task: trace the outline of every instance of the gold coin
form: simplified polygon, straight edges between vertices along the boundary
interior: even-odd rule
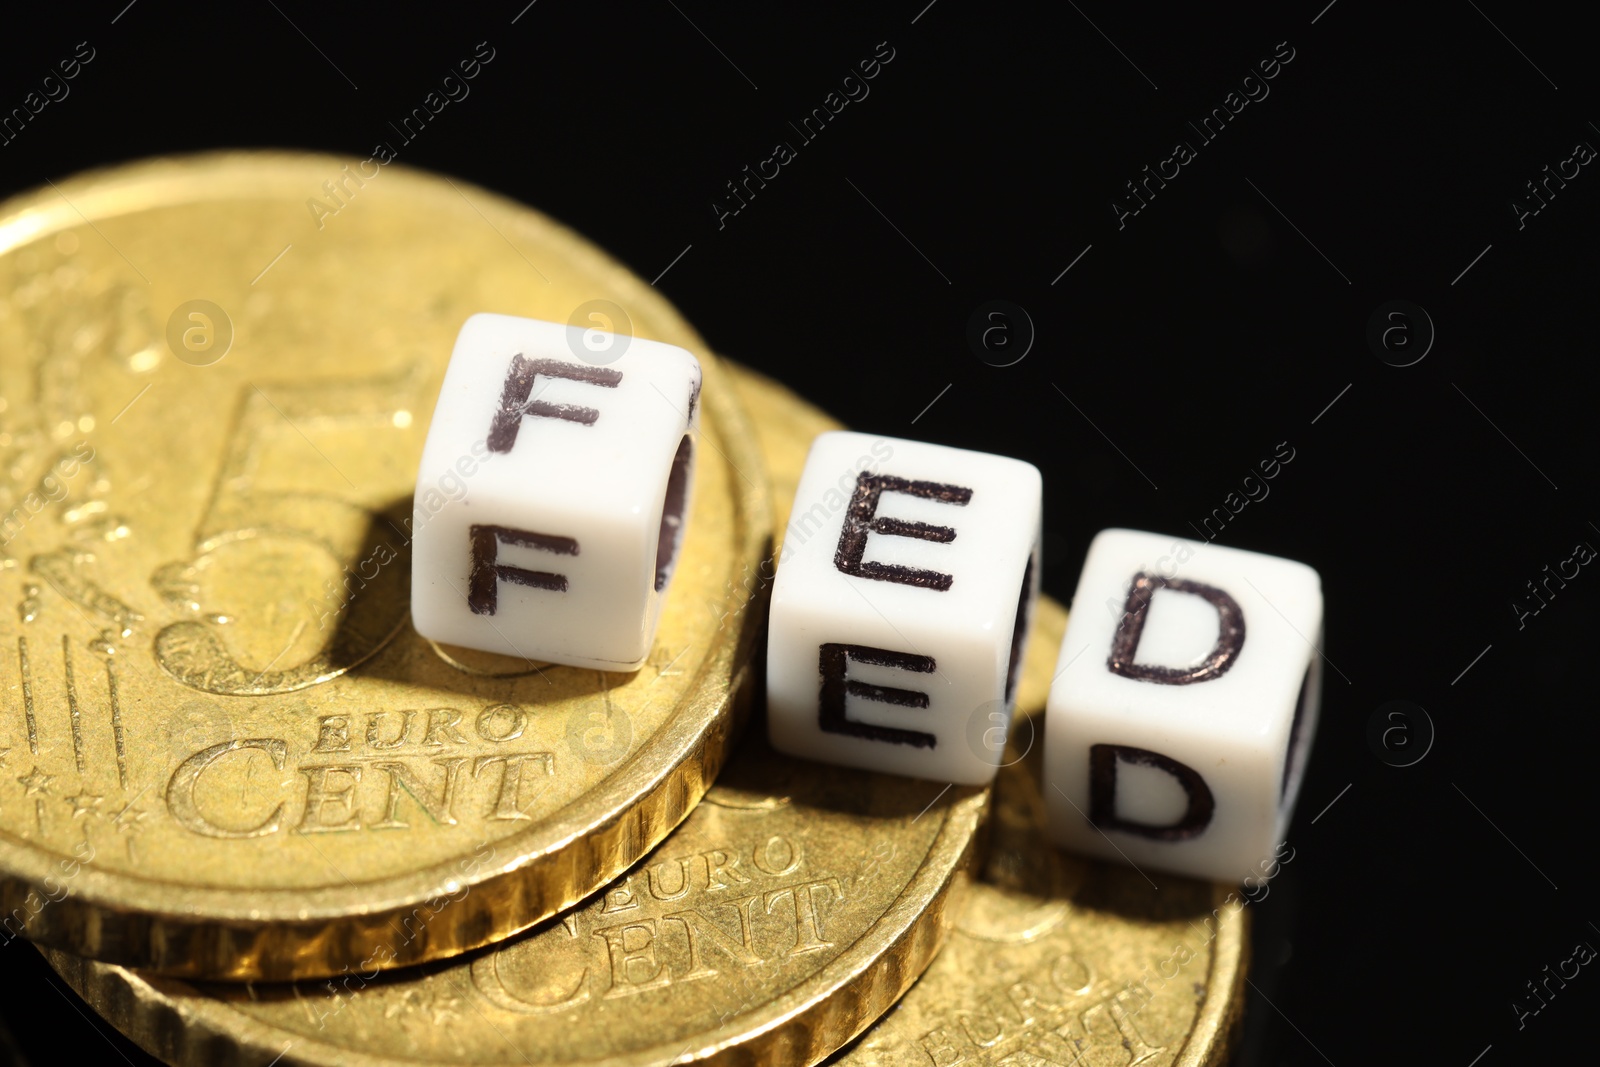
[[[540,214],[475,187],[401,168],[314,155],[241,153],[156,161],[83,176],[0,205],[0,585],[9,609],[1,616],[0,929],[83,955],[182,975],[275,979],[372,971],[456,954],[517,932],[591,894],[647,853],[692,809],[724,762],[757,634],[745,609],[772,527],[758,448],[721,369],[694,332],[652,287]],[[631,674],[553,667],[430,645],[408,626],[409,536],[415,474],[428,419],[457,330],[472,312],[494,311],[591,326],[598,307],[613,331],[675,343],[699,354],[705,370],[703,438],[691,519],[650,662]],[[466,455],[436,488],[444,495],[465,493],[475,463]]]
[[[1137,875],[1058,854],[1040,839],[1036,751],[1003,771],[989,883],[967,889],[959,868],[983,800],[981,793],[790,760],[769,753],[758,732],[744,743],[702,805],[653,855],[588,905],[502,946],[441,966],[290,987],[194,985],[47,952],[51,964],[94,1006],[139,1044],[175,1064],[351,1064],[355,1065],[728,1062],[816,1062],[860,1032],[914,980],[956,915],[948,945],[902,1001],[843,1056],[844,1062],[984,1063],[1022,1049],[1062,1055],[1058,1039],[1083,1042],[1054,1063],[1139,1063],[1118,1026],[1140,1036],[1145,1063],[1216,1064],[1241,996],[1243,921],[1224,908],[1220,924],[1210,917],[1219,889],[1167,879],[1159,896],[1132,882]],[[732,367],[761,439],[782,520],[812,436],[837,425],[772,382]],[[1038,717],[1048,689],[1066,613],[1042,597],[1018,693],[1022,723]],[[1164,963],[1169,939],[1191,921],[1218,933],[1162,985],[1134,965]],[[1114,1003],[1125,977],[1152,992]]]

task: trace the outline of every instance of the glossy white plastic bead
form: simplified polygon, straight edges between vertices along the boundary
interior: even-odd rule
[[[1235,883],[1258,872],[1287,830],[1315,726],[1320,691],[1323,602],[1318,572],[1303,564],[1272,556],[1129,530],[1105,530],[1091,544],[1078,585],[1046,711],[1045,786],[1051,837],[1061,845],[1113,861]]]
[[[695,356],[676,346],[617,335],[612,345],[593,345],[593,330],[492,313],[470,317],[458,336],[426,440],[415,493],[412,617],[419,634],[437,641],[526,659],[615,671],[636,670],[648,653],[689,512],[701,373]]]
[[[767,710],[770,742],[782,752],[830,763],[960,784],[983,784],[995,775],[1012,709],[1017,668],[1037,587],[1042,480],[1036,468],[1020,460],[914,441],[835,431],[816,438],[802,472],[773,587],[768,637]]]

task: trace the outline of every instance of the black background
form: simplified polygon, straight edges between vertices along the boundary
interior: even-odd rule
[[[0,110],[9,112],[85,39],[95,60],[0,153],[0,192],[15,193],[80,170],[147,156],[227,146],[305,147],[361,157],[483,40],[496,57],[399,157],[519,198],[570,225],[659,285],[717,350],[773,375],[855,428],[1025,457],[1046,477],[1045,590],[1068,601],[1090,537],[1113,524],[1186,535],[1285,441],[1296,458],[1223,529],[1219,543],[1306,560],[1322,573],[1327,604],[1325,711],[1289,841],[1296,853],[1259,905],[1242,1064],[1520,1063],[1588,1058],[1600,977],[1586,968],[1520,1028],[1512,1003],[1584,940],[1594,945],[1592,683],[1600,578],[1589,565],[1521,624],[1512,603],[1584,542],[1598,546],[1592,381],[1597,166],[1586,166],[1520,227],[1512,202],[1582,142],[1600,146],[1591,39],[1565,10],[1485,0],[1416,8],[1349,0],[1204,9],[1089,3],[1040,8],[956,0],[772,7],[684,0],[613,4],[396,5],[380,11],[288,0],[199,5],[115,1],[32,12],[0,33]],[[0,951],[6,1022],[30,1062],[111,1061],[151,1062],[87,1016],[20,941]],[[1425,758],[1406,768],[1380,762],[1366,732],[1376,708],[1396,698],[1425,707],[1437,734]],[[1367,342],[1368,317],[1393,299],[1425,307],[1438,336],[1420,363],[1392,367]],[[967,343],[969,317],[995,298],[1026,308],[1035,337],[1020,363],[991,367]],[[791,129],[883,42],[894,57],[810,144]],[[1294,56],[1211,144],[1189,130],[1266,58]],[[1111,203],[1184,139],[1198,156],[1121,226]],[[782,140],[798,156],[720,227],[712,203]],[[1422,352],[1427,330],[1414,315],[1400,356]],[[1029,328],[1013,319],[1005,359],[1020,351]]]

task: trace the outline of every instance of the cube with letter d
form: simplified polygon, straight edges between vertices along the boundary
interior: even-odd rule
[[[591,330],[493,313],[471,316],[458,335],[427,437],[415,487],[412,613],[417,632],[434,640],[526,659],[615,671],[635,670],[647,658],[689,513],[701,372],[695,356],[676,346],[619,335],[597,349]]]
[[[800,479],[773,586],[768,636],[767,697],[769,739],[779,751],[828,763],[960,784],[986,784],[997,771],[1012,710],[1019,664],[1037,588],[1042,479],[1036,468],[1020,460],[920,442],[832,431],[815,439]]]
[[[1047,832],[1057,843],[1104,859],[1234,883],[1261,873],[1288,828],[1316,723],[1320,691],[1323,600],[1319,575],[1309,565],[1269,555],[1115,528],[1098,533],[1088,550],[1048,700],[1045,735]]]

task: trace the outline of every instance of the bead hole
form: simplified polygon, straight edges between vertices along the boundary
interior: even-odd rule
[[[1008,707],[1013,706],[1027,632],[1033,593],[1033,576],[1038,550],[1036,545],[1029,557],[1025,568],[1012,631],[1005,689],[1005,700]]]
[[[659,594],[667,586],[681,543],[684,524],[689,481],[692,465],[693,446],[690,436],[684,435],[674,456],[669,474],[657,544],[654,588]]]

